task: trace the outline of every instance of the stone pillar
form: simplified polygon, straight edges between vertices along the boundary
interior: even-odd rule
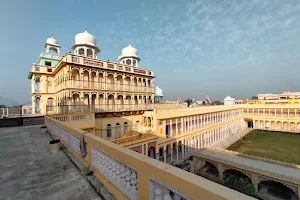
[[[251,176],[252,176],[252,182],[254,186],[255,190],[255,195],[259,194],[258,193],[258,176],[257,175],[253,173]]]
[[[176,144],[176,160],[178,163],[178,151],[179,147],[177,143]]]
[[[185,145],[184,144],[185,140],[183,138],[181,145],[182,155],[182,159],[184,159],[185,149]]]
[[[200,135],[197,136],[198,143],[198,147],[196,148],[200,149],[200,141],[201,143],[200,139]]]
[[[163,146],[163,151],[164,161],[166,164],[166,158],[167,150],[166,145]]]
[[[148,143],[146,143],[146,150],[145,154],[148,158]]]
[[[223,171],[224,173],[223,165],[219,163],[218,162],[218,166],[219,178],[219,182],[222,184],[224,184]]]
[[[176,128],[175,132],[177,136],[178,134],[178,119],[176,117],[175,121],[176,125],[175,125],[176,127],[175,130]]]
[[[204,127],[203,126],[203,115],[200,115],[201,124],[200,128]]]
[[[173,147],[172,144],[170,150],[171,148],[171,164],[173,160]]]

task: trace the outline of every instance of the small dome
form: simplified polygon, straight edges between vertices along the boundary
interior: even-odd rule
[[[155,92],[155,96],[159,96],[163,97],[164,95],[163,94],[163,90],[157,86],[156,85]]]
[[[47,39],[46,42],[46,44],[54,45],[55,46],[59,46],[58,42],[52,35],[52,37]]]
[[[234,98],[233,98],[229,96],[228,96],[223,100],[234,100]]]
[[[75,36],[75,44],[78,45],[84,45],[97,46],[97,43],[96,38],[85,30],[84,32],[80,33]]]
[[[123,48],[122,52],[122,56],[137,57],[137,49],[133,47],[129,44],[127,47]]]

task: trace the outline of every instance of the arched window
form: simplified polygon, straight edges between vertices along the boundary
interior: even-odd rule
[[[53,54],[58,54],[58,52],[57,48],[53,47],[50,47],[48,53]]]
[[[124,122],[124,133],[126,133],[128,129],[128,123],[126,122]]]
[[[129,59],[127,59],[126,62],[127,65],[131,65],[131,60]]]
[[[115,128],[116,132],[116,138],[119,138],[120,137],[121,129],[120,125],[118,122],[116,125],[116,130]]]
[[[136,66],[136,60],[133,60],[133,66]]]
[[[84,56],[84,49],[82,48],[81,47],[78,51],[78,55]]]
[[[87,57],[93,58],[93,51],[91,49],[87,49]]]
[[[107,131],[106,129],[107,134],[107,138],[110,138],[111,136],[112,128],[111,130],[111,126],[109,123],[107,126]]]

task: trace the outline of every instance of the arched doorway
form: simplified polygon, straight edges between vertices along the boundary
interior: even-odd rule
[[[247,125],[248,123],[248,128],[253,128],[253,121],[248,121],[248,122]]]
[[[117,100],[117,110],[123,110],[124,109],[124,105],[123,96],[122,95],[118,95]]]
[[[123,77],[120,75],[118,75],[116,79],[116,89],[119,90],[123,90]]]
[[[215,165],[208,161],[203,161],[202,164],[201,164],[199,169],[195,169],[197,170],[196,173],[197,174],[204,177],[214,181],[217,182],[219,182],[219,173],[217,167]],[[196,168],[199,166],[195,166]]]
[[[118,139],[121,135],[121,127],[119,123],[117,123],[116,126],[115,131],[116,137],[114,138]]]
[[[261,181],[258,185],[258,192],[257,196],[263,199],[292,199],[299,200],[299,199],[294,191],[290,188],[285,185],[284,185],[279,182],[274,181],[270,180],[263,180],[265,181]]]
[[[109,95],[108,98],[107,103],[107,107],[108,111],[114,111],[115,102],[114,97],[113,95]]]
[[[41,102],[40,97],[36,97],[35,102],[35,112],[36,114],[40,114],[41,112],[41,107],[40,100]]]
[[[148,151],[148,156],[152,158],[155,158],[155,148],[153,146],[149,148]]]
[[[114,76],[112,74],[108,74],[107,79],[107,89],[110,90],[114,90]]]
[[[85,70],[83,74],[83,87],[85,88],[89,88],[90,85],[89,72]]]

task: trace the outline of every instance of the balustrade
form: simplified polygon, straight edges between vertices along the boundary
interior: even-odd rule
[[[80,89],[85,88],[83,89],[100,90],[109,90],[126,91],[145,92],[150,93],[154,93],[154,88],[149,86],[136,85],[128,84],[123,84],[117,83],[111,82],[113,83],[105,82],[94,81],[80,80],[67,80],[62,82],[55,85],[55,90],[58,91],[62,89],[71,88],[76,89]]]
[[[119,187],[123,192],[133,199],[138,199],[137,177],[137,171],[129,166],[112,157],[106,153],[99,149],[95,147],[93,147],[92,152],[93,150],[92,159],[92,164],[111,182],[115,185]]]

